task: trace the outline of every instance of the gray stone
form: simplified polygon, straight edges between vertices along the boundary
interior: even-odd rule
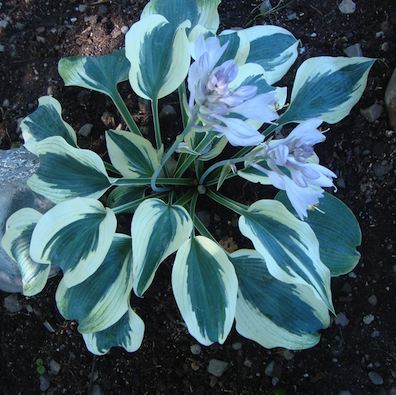
[[[215,359],[211,359],[209,362],[208,368],[207,369],[208,373],[212,374],[212,375],[217,377],[221,377],[225,371],[228,367],[228,362],[223,361]]]
[[[39,379],[40,381],[40,389],[42,392],[46,392],[49,388],[50,386],[50,382],[47,376],[43,375],[41,375]]]
[[[346,316],[345,313],[341,312],[342,313],[337,314],[335,318],[335,324],[343,327],[347,326],[349,324],[349,320]]]
[[[0,21],[0,29],[4,29],[8,26],[9,22],[7,19],[3,19],[1,20]]]
[[[369,304],[373,305],[371,306],[376,306],[377,304],[377,299],[376,295],[371,295],[368,299]]]
[[[349,391],[342,390],[344,391],[340,391],[338,395],[351,395],[353,394]]]
[[[273,7],[272,6],[270,0],[263,0],[260,6],[260,13],[265,14],[272,10]]]
[[[60,372],[61,368],[61,366],[57,361],[53,360],[52,359],[49,363],[49,367],[50,371],[51,374],[56,375]]]
[[[344,49],[344,53],[349,57],[359,57],[363,56],[363,52],[360,43],[356,43]]]
[[[363,319],[364,324],[369,325],[373,322],[375,318],[373,314],[371,314],[364,316]]]
[[[170,118],[176,116],[176,114],[177,114],[175,109],[172,105],[168,104],[164,106],[163,106],[159,115],[160,115],[161,118]]]
[[[356,8],[356,3],[352,0],[343,0],[338,6],[339,10],[344,14],[350,14],[355,12]]]
[[[73,23],[77,22],[77,18],[75,17],[71,17],[70,20],[71,23]]]
[[[387,162],[388,161],[383,161],[380,163],[375,163],[372,168],[373,168],[373,171],[376,177],[381,178],[385,176],[393,169],[393,165],[392,164]]]
[[[190,346],[190,350],[193,355],[199,355],[201,353],[202,349],[200,345],[199,344],[195,344]]]
[[[4,52],[5,50],[5,46],[1,44],[0,45],[0,52]]]
[[[94,384],[90,393],[90,395],[102,395],[103,393],[102,389],[101,388],[98,384]]]
[[[385,96],[385,103],[388,114],[389,120],[390,125],[393,130],[396,131],[396,68],[395,68],[386,89]]]
[[[287,14],[287,18],[289,21],[298,19],[297,13],[295,12],[291,12]]]
[[[26,207],[33,208],[41,212],[47,211],[53,204],[46,199],[34,193],[27,187],[26,182],[29,177],[35,172],[39,165],[38,158],[23,148],[6,150],[0,150],[0,183],[2,190],[0,196],[0,241],[4,234],[6,221],[11,214],[20,209]],[[6,253],[0,244],[0,289],[6,292],[22,292],[22,287],[21,276],[17,264]]]
[[[90,135],[92,131],[93,126],[94,125],[90,123],[86,123],[79,129],[78,134],[84,137],[86,137]]]
[[[381,375],[374,371],[370,371],[368,374],[368,376],[371,382],[375,385],[381,385],[385,382],[384,381]]]
[[[243,362],[243,365],[248,368],[251,368],[252,366],[253,365],[251,360],[247,359]]]
[[[16,313],[20,311],[21,311],[22,307],[20,303],[19,302],[17,295],[13,294],[14,295],[10,295],[5,298],[3,304],[6,310],[11,313]]]
[[[285,359],[289,361],[293,359],[294,357],[294,353],[292,351],[288,350],[284,350],[282,353],[282,355]]]
[[[86,11],[88,7],[86,4],[80,4],[78,7],[78,11],[82,13],[86,12]]]
[[[269,377],[272,377],[273,375],[275,363],[276,362],[272,361],[266,366],[265,371],[265,375]]]
[[[17,30],[23,30],[25,28],[25,24],[24,24],[20,22],[16,22],[15,27]]]
[[[242,344],[238,342],[237,343],[233,343],[232,346],[233,350],[236,350],[237,351],[241,349],[242,348]]]
[[[124,35],[129,31],[129,27],[127,26],[123,26],[121,27],[121,31]]]
[[[266,367],[264,373],[265,371],[265,375],[272,378],[277,378],[278,380],[275,380],[276,384],[274,384],[274,380],[272,380],[273,385],[276,385],[279,380],[280,376],[281,378],[281,365],[275,361],[271,361]]]
[[[377,103],[374,103],[374,104],[367,108],[363,109],[360,110],[361,113],[366,120],[371,123],[375,122],[381,115],[383,111],[383,106]]]

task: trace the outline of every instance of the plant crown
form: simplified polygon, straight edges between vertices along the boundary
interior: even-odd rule
[[[118,345],[131,352],[140,348],[145,325],[133,308],[134,294],[141,298],[154,280],[159,264],[176,252],[172,272],[172,287],[177,305],[191,335],[202,344],[224,343],[235,321],[238,333],[268,348],[302,349],[311,347],[319,341],[319,331],[329,326],[329,311],[333,312],[330,283],[331,278],[351,271],[359,261],[360,228],[348,207],[322,188],[333,187],[336,174],[319,163],[313,147],[326,139],[324,123],[333,124],[345,118],[363,94],[373,59],[359,57],[315,57],[304,61],[298,68],[289,98],[287,88],[275,86],[297,59],[299,42],[287,29],[268,25],[219,32],[218,0],[151,0],[126,35],[124,48],[104,56],[91,57],[79,56],[63,58],[59,63],[59,73],[67,86],[77,86],[104,93],[111,98],[123,119],[126,128],[106,131],[108,162],[94,152],[79,147],[75,130],[62,119],[60,103],[51,96],[41,97],[36,111],[24,119],[21,125],[26,148],[40,158],[40,168],[28,181],[30,188],[56,204],[44,214],[30,208],[19,210],[8,219],[2,245],[19,266],[23,281],[23,293],[28,296],[37,295],[45,286],[51,265],[58,265],[64,272],[56,293],[57,308],[66,319],[75,320],[89,350],[99,355]],[[239,231],[253,244],[250,248],[227,252],[209,231],[198,214],[199,203],[209,199],[239,215]],[[151,103],[154,127],[155,146],[143,136],[118,91],[118,84],[128,80],[134,92]],[[164,147],[159,115],[159,100],[178,90],[183,128],[170,147]],[[232,182],[242,187],[247,181],[262,184],[262,191],[275,187],[279,191],[274,199],[261,199],[247,206],[218,192]],[[130,234],[117,233],[117,215],[132,214]]]

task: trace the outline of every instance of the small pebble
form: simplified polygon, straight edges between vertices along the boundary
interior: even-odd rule
[[[85,137],[89,136],[91,134],[93,126],[93,124],[87,123],[82,126],[78,132],[79,135]]]
[[[237,343],[233,343],[232,346],[233,350],[236,350],[237,351],[241,349],[242,348],[242,344],[238,342]]]
[[[293,359],[294,357],[294,353],[292,351],[288,350],[284,350],[282,353],[283,357],[287,360],[289,361]]]
[[[82,13],[83,13],[87,10],[88,6],[84,4],[80,4],[78,7],[78,11]]]
[[[60,372],[61,366],[57,361],[53,360],[52,359],[49,363],[49,367],[50,371],[51,374],[56,375]]]
[[[207,369],[208,373],[214,375],[212,376],[221,377],[225,371],[228,367],[228,362],[223,361],[215,359],[211,359],[209,362],[208,368]]]
[[[297,13],[295,12],[291,12],[287,14],[287,18],[289,21],[298,19]]]
[[[16,313],[20,311],[21,311],[22,307],[18,300],[18,298],[16,294],[12,294],[4,298],[3,304],[6,310],[11,313]]]
[[[3,19],[1,20],[0,21],[0,29],[5,29],[8,25],[9,23],[7,19]]]
[[[368,376],[371,382],[375,385],[381,385],[385,382],[384,381],[381,375],[380,376],[377,372],[371,371],[368,374]]]
[[[122,26],[121,28],[121,32],[125,35],[129,30],[128,26]]]
[[[272,10],[273,7],[272,6],[270,0],[263,0],[260,6],[260,11],[263,15],[264,14]]]
[[[366,120],[371,123],[375,122],[381,115],[383,111],[383,106],[377,103],[374,103],[374,104],[367,108],[363,109],[360,110],[361,113]]]
[[[92,392],[91,390],[90,395],[102,395],[103,393],[102,389],[101,388],[98,384],[94,384],[92,388]]]
[[[269,377],[272,377],[273,375],[275,362],[273,361],[272,361],[266,366],[265,371],[265,375]]]
[[[369,325],[373,322],[375,318],[373,314],[371,314],[364,316],[363,319],[364,324]]]
[[[46,375],[41,375],[39,379],[40,381],[40,389],[42,392],[46,392],[50,386],[50,382]]]
[[[0,51],[1,53],[5,51],[5,46],[1,44],[0,45]]]
[[[2,105],[2,107],[7,108],[9,107],[10,103],[8,99],[4,99]]]
[[[335,318],[335,324],[343,327],[347,326],[349,324],[349,320],[346,316],[345,313],[341,312],[342,313],[337,314]]]
[[[190,350],[193,355],[199,355],[201,353],[202,349],[200,345],[199,344],[195,344],[190,346]]]
[[[360,43],[356,43],[344,49],[344,53],[349,57],[359,57],[363,56],[363,52]]]
[[[164,106],[163,106],[159,115],[160,115],[161,118],[167,118],[175,116],[177,114],[175,109],[172,105],[168,104]]]
[[[342,390],[344,391],[340,391],[338,395],[352,395],[350,391],[348,391]]]
[[[371,306],[376,306],[377,304],[377,299],[376,295],[371,295],[368,299],[369,304],[373,305]]]
[[[385,42],[381,44],[381,50],[385,52],[387,52],[389,49],[389,43],[387,42]]]
[[[355,12],[356,8],[356,4],[354,1],[350,0],[343,0],[339,5],[338,7],[342,14],[350,14]]]
[[[251,368],[252,366],[252,361],[251,361],[248,359],[246,359],[243,363],[244,366],[248,368]]]
[[[76,17],[72,17],[71,19],[70,17],[70,22],[73,23],[74,23],[78,20],[77,19]]]

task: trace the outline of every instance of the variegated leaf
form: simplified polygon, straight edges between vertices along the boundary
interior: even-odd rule
[[[273,200],[260,200],[252,204],[239,220],[239,227],[242,234],[251,240],[255,248],[265,259],[269,273],[279,280],[291,284],[304,284],[312,287],[316,291],[317,297],[324,301],[329,309],[333,311],[330,284],[330,271],[321,261],[319,253],[319,243],[314,233],[307,223],[299,220],[284,207],[280,202]]]
[[[308,216],[305,220],[311,227],[319,241],[320,255],[322,261],[329,269],[332,276],[338,276],[352,271],[356,266],[360,258],[360,254],[356,249],[361,243],[361,232],[358,221],[352,212],[342,201],[326,192],[323,197],[319,200],[319,210],[308,210]],[[280,191],[275,198],[284,204],[289,211],[296,215],[294,210],[284,191]]]
[[[150,178],[153,174],[155,170],[159,165],[159,160],[157,152],[148,140],[140,136],[124,131],[110,130],[106,132],[106,142],[108,151],[111,161],[114,166],[124,177],[133,178]]]
[[[187,211],[181,206],[166,204],[161,199],[148,199],[139,205],[133,217],[131,229],[134,259],[133,272],[134,284],[133,288],[137,296],[142,296],[153,280],[156,271],[161,262],[174,252],[190,237],[193,227],[193,223]]]
[[[110,327],[119,321],[128,312],[130,292],[132,288],[132,261],[131,240],[129,236],[119,234],[115,234],[107,253],[97,270],[82,282],[71,287],[66,284],[67,276],[60,282],[56,294],[56,298],[57,306],[61,314],[68,320],[76,320],[80,323],[78,328],[81,333],[89,333],[102,331]]]
[[[60,103],[56,99],[51,96],[44,96],[39,98],[39,104],[37,109],[23,120],[20,126],[25,143],[25,147],[34,154],[36,154],[36,148],[37,143],[49,137],[58,136],[63,137],[68,144],[75,147],[77,146],[77,139],[76,134],[72,127],[62,119],[61,112],[62,111]]]
[[[292,92],[291,101],[287,111],[280,117],[281,123],[300,122],[313,118],[318,118],[328,123],[333,124],[341,120],[350,113],[353,106],[359,101],[366,86],[368,74],[374,62],[373,59],[361,57],[350,58],[342,57],[317,57],[306,60],[299,68],[297,72]]]
[[[149,15],[133,25],[126,35],[126,55],[132,66],[129,75],[129,80],[134,91],[141,97],[155,101],[175,91],[186,78],[190,64],[189,42],[186,33],[186,29],[190,26],[190,22],[186,21],[177,26],[169,22],[166,18],[161,15]]]
[[[75,56],[62,58],[59,63],[58,70],[66,86],[78,86],[103,93],[111,97],[118,94],[117,89],[117,85],[121,82],[128,80],[129,70],[131,66],[125,55],[125,48],[106,55],[100,56]]]
[[[191,21],[191,31],[196,27],[201,27],[205,30],[215,34],[219,26],[219,15],[217,9],[221,1],[222,0],[151,0],[142,11],[141,19],[154,14],[159,14],[165,17],[168,21],[177,26],[186,20]]]
[[[236,307],[236,329],[241,335],[253,340],[267,348],[281,347],[294,350],[309,348],[317,344],[320,338],[318,331],[329,326],[329,314],[326,304],[315,296],[313,288],[307,285],[283,283],[271,275],[263,258],[256,250],[240,250],[231,254],[230,259],[235,268],[238,281],[238,297]]]
[[[104,208],[100,202],[94,199],[82,198],[75,198],[59,204],[44,214],[37,224],[33,232],[30,247],[30,256],[36,262],[45,264],[54,263],[61,267],[64,272],[64,286],[71,287],[82,282],[94,273],[102,263],[111,245],[116,228],[116,219],[114,213],[109,209]]]
[[[30,243],[33,231],[42,214],[31,208],[23,208],[10,216],[7,221],[5,233],[2,239],[2,245],[6,253],[16,262],[21,274],[23,291],[24,296],[32,296],[37,294],[42,291],[47,281],[50,270],[50,266],[48,263],[42,264],[33,261],[29,253]]]
[[[135,352],[140,346],[143,339],[145,326],[141,318],[130,308],[129,308],[122,318],[105,330],[97,332],[82,334],[87,347],[90,352],[97,355],[104,355],[113,347],[123,347],[128,352]]]
[[[250,51],[247,59],[247,63],[256,63],[262,66],[265,71],[265,78],[268,84],[273,84],[280,80],[288,71],[295,61],[298,55],[298,46],[299,42],[290,32],[283,28],[277,26],[265,25],[257,26],[242,30],[243,34],[247,36],[250,43]]]
[[[32,190],[44,196],[55,203],[61,202],[74,197],[87,197],[100,198],[111,185],[110,181],[107,175],[103,161],[97,154],[89,150],[84,150],[75,148],[66,143],[62,137],[57,136],[47,138],[36,145],[35,149],[36,153],[40,158],[40,166],[36,173],[28,180],[28,184]]]
[[[214,242],[203,236],[193,237],[184,243],[177,252],[172,272],[172,287],[178,307],[191,335],[201,343],[207,345],[217,342],[223,344],[231,329],[235,314],[238,283],[234,268],[223,249]]]
[[[226,30],[221,33],[218,37],[219,41],[222,46],[227,44],[226,50],[216,65],[220,65],[226,61],[233,59],[238,65],[243,65],[246,61],[249,54],[250,48],[250,44],[248,38],[244,35],[242,30],[235,31],[231,30]]]
[[[272,184],[269,178],[261,171],[249,165],[247,165],[244,169],[238,170],[237,175],[251,182],[255,183],[259,183],[263,185],[272,185]],[[267,165],[265,161],[257,161],[256,163],[261,166],[266,167],[267,167]]]
[[[116,188],[108,195],[107,205],[112,208],[133,202],[140,199],[144,196],[144,193],[147,188],[146,186],[121,186]],[[136,210],[132,209],[127,212],[132,213]]]

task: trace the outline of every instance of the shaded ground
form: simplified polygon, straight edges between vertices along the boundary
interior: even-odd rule
[[[396,10],[392,0],[355,1],[358,9],[351,15],[340,14],[336,1],[316,1],[300,0],[256,22],[284,26],[303,41],[298,64],[309,57],[320,55],[342,56],[344,48],[360,42],[364,56],[379,58],[371,73],[365,94],[350,116],[332,128],[320,153],[323,163],[338,174],[338,195],[351,207],[361,223],[363,233],[362,260],[354,272],[333,281],[334,302],[337,312],[343,312],[350,321],[346,326],[334,325],[324,332],[320,344],[311,350],[293,353],[276,350],[268,351],[232,332],[225,345],[202,348],[200,355],[193,355],[189,348],[196,343],[187,333],[176,307],[170,287],[170,263],[164,264],[144,299],[134,300],[137,311],[147,324],[143,347],[134,355],[117,350],[97,359],[87,352],[74,323],[66,322],[56,311],[54,295],[58,279],[52,279],[43,294],[32,298],[18,297],[24,307],[19,313],[11,314],[3,307],[4,293],[0,293],[1,355],[0,392],[4,394],[38,394],[40,383],[35,361],[41,358],[48,372],[51,360],[60,363],[60,372],[47,373],[51,385],[47,393],[84,394],[95,388],[111,394],[218,394],[339,394],[343,389],[354,394],[396,394],[395,295],[395,166],[396,132],[389,130],[385,112],[375,122],[368,122],[359,111],[377,102],[382,104],[386,85],[395,65],[395,40]],[[4,47],[0,55],[0,147],[6,149],[19,143],[18,121],[34,109],[39,96],[53,94],[63,105],[65,118],[77,130],[87,122],[94,123],[94,131],[83,143],[102,151],[103,132],[113,121],[105,125],[101,119],[104,112],[110,112],[118,125],[117,113],[104,96],[72,88],[64,88],[55,68],[60,57],[72,54],[103,54],[121,46],[123,41],[122,26],[129,26],[137,17],[146,1],[113,1],[77,9],[84,1],[23,0],[5,0],[0,7],[0,20],[8,19],[8,25],[0,30],[0,42]],[[224,0],[221,12],[224,27],[236,27],[248,22],[258,1]],[[242,248],[234,220],[227,211],[223,213],[230,222],[228,229],[220,225],[212,207],[203,207],[210,218],[211,226],[219,237],[232,236]],[[229,367],[219,379],[206,372],[209,360],[213,358],[227,362]],[[150,125],[144,104],[128,97],[128,104],[141,124]],[[263,196],[263,189],[248,186],[239,180],[239,193],[243,185],[243,196],[238,198],[247,202]],[[368,372],[376,372],[383,380],[383,384],[375,385]],[[272,378],[266,375],[266,368],[273,361],[275,366]]]

